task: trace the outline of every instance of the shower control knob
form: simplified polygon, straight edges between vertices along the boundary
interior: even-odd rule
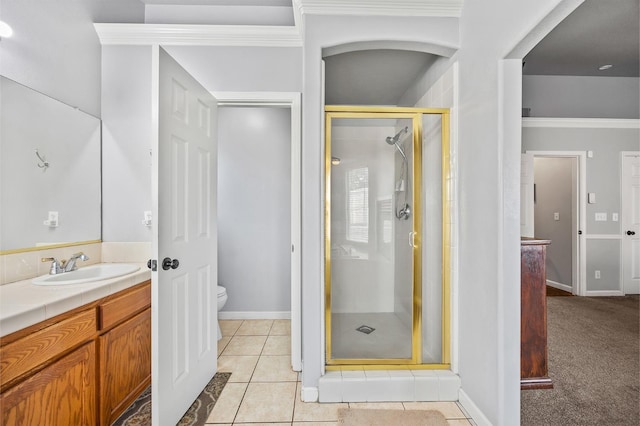
[[[163,270],[176,269],[179,267],[179,260],[177,259],[172,259],[168,257],[165,257],[162,262],[162,266]]]

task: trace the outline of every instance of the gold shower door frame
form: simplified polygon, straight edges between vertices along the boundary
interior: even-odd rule
[[[325,316],[326,370],[374,369],[450,369],[450,199],[448,180],[450,173],[450,110],[443,108],[365,107],[361,106],[325,106],[325,272]],[[415,240],[412,252],[413,264],[412,358],[403,359],[358,359],[354,358],[344,359],[332,358],[331,276],[331,153],[332,121],[332,119],[412,119],[413,167],[412,186],[413,207],[412,222]],[[422,202],[421,198],[422,184],[422,123],[423,115],[441,115],[442,181],[442,325],[442,363],[432,364],[422,364],[422,357]]]

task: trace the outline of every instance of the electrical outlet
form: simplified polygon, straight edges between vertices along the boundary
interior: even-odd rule
[[[607,213],[605,212],[603,213],[595,213],[595,221],[607,221]]]
[[[601,278],[601,274],[600,270],[595,270],[595,279],[599,279]]]

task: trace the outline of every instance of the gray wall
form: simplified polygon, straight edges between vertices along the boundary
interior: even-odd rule
[[[640,78],[624,77],[551,76],[528,75],[523,77],[523,108],[531,108],[531,117],[560,117],[605,118],[640,118]]]
[[[593,158],[586,159],[586,191],[596,193],[596,204],[586,204],[586,230],[582,230],[587,241],[587,291],[611,290],[613,284],[619,290],[619,273],[604,275],[611,265],[620,265],[620,249],[608,250],[612,243],[619,244],[617,240],[612,240],[590,238],[590,235],[621,236],[621,222],[611,221],[612,213],[620,213],[621,206],[620,195],[620,151],[640,151],[640,129],[609,128],[529,127],[525,126],[522,130],[522,151],[593,151]],[[599,212],[607,213],[607,222],[595,222],[595,215]],[[602,279],[594,279],[595,269],[601,270]]]
[[[535,191],[536,197],[534,207],[535,237],[543,239],[549,239],[553,242],[548,246],[546,266],[547,279],[568,286],[572,286],[572,231],[573,199],[572,194],[573,182],[573,164],[577,160],[570,158],[534,158]],[[559,221],[554,218],[554,213],[559,213]]]
[[[223,311],[258,312],[290,311],[291,267],[290,240],[290,189],[291,111],[287,108],[220,107],[218,118],[218,248],[219,284],[227,288],[228,300]]]

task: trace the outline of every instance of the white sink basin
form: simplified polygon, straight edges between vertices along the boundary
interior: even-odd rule
[[[49,286],[73,284],[77,284],[109,279],[129,274],[137,271],[141,268],[135,264],[115,263],[106,263],[104,264],[99,264],[83,267],[71,272],[64,273],[53,275],[46,275],[38,277],[32,280],[32,284]]]

